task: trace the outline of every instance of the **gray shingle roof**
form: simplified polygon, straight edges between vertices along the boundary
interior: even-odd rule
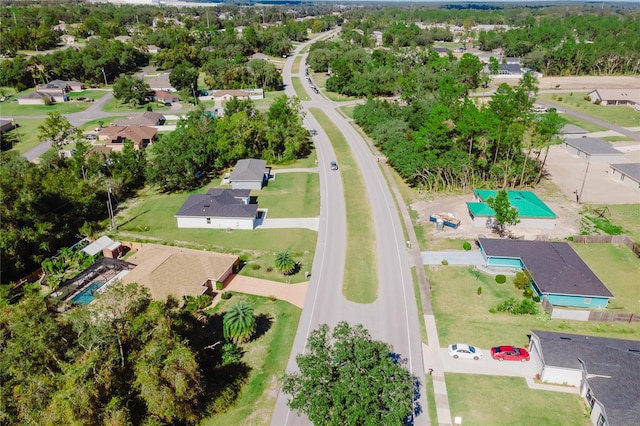
[[[577,254],[567,242],[556,242],[513,240],[478,238],[485,255],[512,258],[520,258],[525,266],[532,276],[538,289],[544,294],[554,294],[575,295],[589,297],[613,297],[613,295]]]
[[[251,218],[256,216],[258,204],[244,204],[243,199],[249,198],[250,190],[237,190],[212,188],[205,194],[199,194],[191,195],[185,202],[175,216],[201,217],[240,218]]]
[[[266,161],[258,159],[243,159],[238,161],[230,178],[230,182],[251,181],[255,181],[262,182],[266,173],[270,173],[270,168],[266,168]]]
[[[624,155],[622,152],[616,149],[609,143],[601,139],[596,138],[582,137],[584,138],[570,139],[565,140],[566,144],[586,153],[590,155],[606,155],[617,154]]]
[[[584,134],[589,133],[584,129],[576,125],[572,124],[567,124],[562,127],[561,132],[563,134]]]
[[[622,164],[611,164],[610,167],[615,170],[619,172],[640,183],[640,163],[624,163]]]
[[[640,341],[607,338],[532,330],[535,335],[539,337],[545,365],[580,370],[579,358],[585,363],[586,369],[590,377],[586,380],[593,391],[595,397],[604,404],[610,426],[636,424],[640,415]]]

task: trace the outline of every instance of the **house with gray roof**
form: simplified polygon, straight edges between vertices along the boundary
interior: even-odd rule
[[[590,408],[589,413],[590,420],[594,425],[621,426],[637,424],[640,417],[640,341],[606,338],[536,330],[532,330],[529,348],[532,363],[534,363],[542,381],[579,387],[580,394]]]
[[[166,73],[161,73],[154,76],[145,81],[149,84],[151,90],[156,91],[160,91],[175,92],[176,90],[172,85],[169,78],[171,72],[164,72]]]
[[[4,132],[9,131],[15,128],[14,120],[5,118],[0,118],[0,133]]]
[[[495,268],[514,268],[528,271],[532,278],[531,288],[538,297],[545,298],[552,306],[565,306],[598,309],[606,308],[609,299],[615,297],[578,255],[567,242],[532,241],[485,238],[480,237],[478,241],[487,266]]]
[[[261,190],[263,186],[267,185],[270,176],[271,168],[266,166],[266,161],[258,159],[243,159],[238,161],[231,175],[229,180],[233,189],[250,189]]]
[[[69,99],[68,98],[64,91],[58,91],[56,95],[49,93],[45,93],[38,91],[34,91],[22,96],[17,99],[19,105],[46,105],[54,103],[59,100],[63,102]]]
[[[610,164],[610,176],[615,180],[629,187],[640,190],[640,163],[620,163],[618,164]]]
[[[579,138],[583,137],[588,133],[587,130],[573,124],[566,124],[561,128],[560,134],[565,138]]]
[[[565,139],[562,146],[571,154],[581,158],[585,158],[589,162],[602,162],[606,163],[611,162],[620,162],[624,157],[624,153],[616,149],[609,143],[599,138],[582,137],[580,138],[573,138]]]
[[[223,229],[254,229],[256,219],[258,215],[258,204],[250,204],[250,189],[226,189],[212,188],[205,194],[194,194],[189,197],[175,215],[178,228],[200,228]]]

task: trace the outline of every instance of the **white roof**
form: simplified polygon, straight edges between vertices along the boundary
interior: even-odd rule
[[[103,249],[108,247],[114,243],[112,239],[107,236],[102,236],[97,240],[90,244],[86,247],[81,250],[85,252],[91,256],[93,256],[98,253],[102,252]]]

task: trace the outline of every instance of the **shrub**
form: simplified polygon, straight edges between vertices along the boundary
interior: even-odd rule
[[[260,269],[260,265],[258,264],[252,264],[251,267],[253,270],[258,270]]]
[[[564,101],[563,100],[563,97],[562,96],[558,96],[557,100],[560,102]]]
[[[535,315],[539,312],[536,303],[531,299],[524,299],[519,302],[514,298],[508,298],[502,302],[496,307],[489,311],[493,313],[498,312],[503,312],[510,313],[516,315],[525,315],[523,314]]]
[[[601,103],[601,99],[596,99],[594,103],[597,105],[600,105]]]
[[[472,247],[470,243],[466,241],[465,241],[463,245],[463,249],[466,251],[472,250],[471,249]]]
[[[523,292],[523,296],[526,298],[532,299],[533,295],[533,290],[532,292],[531,288],[525,288]]]
[[[222,290],[224,285],[224,283],[220,281],[216,281],[216,290]]]
[[[541,302],[540,301],[540,297],[536,295],[535,294],[532,298],[533,301],[537,303]]]
[[[477,295],[481,295],[482,293],[482,288],[480,285],[477,289]]]
[[[514,285],[517,289],[522,290],[524,290],[528,288],[532,280],[530,273],[527,271],[521,271],[516,274],[516,275],[514,279]]]
[[[232,294],[231,292],[225,292],[221,294],[221,298],[224,300],[227,300],[231,298]]]
[[[500,284],[504,284],[506,281],[506,276],[502,274],[497,274],[495,278],[496,283]]]
[[[508,298],[499,304],[495,309],[498,312],[506,312],[513,313],[518,303],[515,298]]]
[[[447,264],[448,266],[448,261],[445,259],[444,258],[441,262],[441,264],[446,266]]]
[[[587,95],[585,95],[583,99],[586,101],[591,102],[591,98]]]
[[[222,351],[222,365],[225,366],[231,364],[236,364],[241,361],[242,353],[241,349],[238,346],[231,342],[223,344]]]
[[[273,271],[273,268],[269,266],[269,267],[266,268],[265,271],[268,272],[268,273]]]

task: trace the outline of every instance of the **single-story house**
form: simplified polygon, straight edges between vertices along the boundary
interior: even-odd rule
[[[57,99],[62,99],[61,102],[68,100],[67,94],[62,91],[59,91],[57,96],[54,97],[51,93],[44,93],[39,91],[35,91],[27,94],[18,98],[17,100],[19,105],[44,105],[52,103],[56,103]]]
[[[116,258],[122,253],[123,249],[121,242],[113,240],[107,236],[102,236],[95,241],[83,248],[82,251],[88,254],[93,257],[100,254],[107,258]]]
[[[125,140],[128,139],[132,141],[136,149],[142,148],[154,142],[157,136],[157,129],[153,127],[147,126],[131,125],[123,126],[113,125],[115,126],[104,127],[98,134],[99,140],[106,142],[106,146],[115,151],[121,151],[123,148]]]
[[[554,229],[556,225],[557,216],[550,208],[531,191],[509,190],[507,192],[510,204],[517,209],[520,222],[514,227],[521,229]],[[466,203],[474,227],[494,228],[495,224],[495,211],[485,202],[490,198],[496,198],[498,190],[473,190],[474,201]]]
[[[246,229],[254,229],[258,211],[258,204],[250,204],[250,189],[224,189],[212,188],[205,194],[195,194],[190,196],[175,215],[178,228]]]
[[[573,124],[566,124],[561,128],[560,134],[566,138],[580,138],[584,136],[588,133],[587,130]]]
[[[623,105],[636,106],[640,105],[640,89],[633,89],[597,89],[590,92],[586,95],[590,98],[591,102],[600,102],[600,105]]]
[[[266,166],[266,161],[258,159],[242,159],[237,162],[230,177],[230,182],[233,189],[250,189],[261,190],[263,186],[265,186],[270,178],[271,168]]]
[[[42,92],[46,92],[46,89],[61,89],[66,92],[75,91],[81,91],[85,89],[85,85],[83,83],[75,81],[69,81],[57,79],[45,84],[36,86],[38,90]]]
[[[636,189],[640,189],[640,163],[624,163],[620,164],[610,164],[611,171],[610,175],[614,180],[619,181],[628,186]]]
[[[228,101],[234,98],[237,98],[242,100],[246,100],[250,99],[250,93],[242,90],[226,89],[224,90],[218,90],[211,93],[212,98],[217,101]]]
[[[0,118],[0,132],[4,132],[9,131],[15,128],[14,120],[10,119]]]
[[[163,124],[165,120],[164,115],[160,113],[149,111],[147,111],[138,115],[130,117],[127,119],[117,120],[113,121],[112,125],[125,126],[135,125],[144,126],[158,126]]]
[[[170,72],[166,72],[164,73],[158,74],[146,81],[149,85],[151,90],[158,91],[158,90],[170,92],[174,92],[177,90],[171,85],[169,77]]]
[[[624,156],[624,153],[616,149],[609,143],[599,138],[582,137],[580,138],[573,138],[565,139],[563,143],[564,148],[573,155],[581,158],[585,158],[590,162],[614,162],[623,160]]]
[[[606,308],[609,299],[614,297],[610,291],[577,254],[567,242],[555,242],[481,238],[478,241],[487,266],[498,268],[514,268],[527,270],[532,278],[531,288],[538,297],[547,299],[550,305],[600,309]]]
[[[179,96],[175,93],[163,90],[155,90],[153,93],[152,97],[154,101],[165,103],[172,103],[179,102],[180,100]]]
[[[258,52],[256,53],[255,53],[249,57],[250,60],[257,59],[269,61],[269,57],[262,53]]]
[[[433,50],[439,54],[439,56],[444,57],[448,56],[448,55],[451,51],[450,49],[443,47],[433,47]]]
[[[485,73],[490,74],[491,77],[500,78],[520,78],[526,73],[521,68],[519,64],[515,63],[509,63],[505,64],[499,64],[498,73],[496,74],[491,74],[491,70],[488,64],[485,65],[484,70]]]
[[[531,362],[535,364],[543,382],[571,385],[580,388],[580,394],[590,408],[588,412],[591,422],[598,426],[624,426],[637,424],[640,417],[640,341],[597,337],[544,331],[532,330],[530,342],[528,349],[531,355]]]
[[[75,43],[75,37],[71,35],[67,34],[64,34],[60,36],[60,38],[64,44],[69,45],[71,45]]]
[[[161,48],[155,45],[147,45],[147,52],[150,54],[156,54],[160,52],[161,50]]]
[[[120,36],[114,37],[114,40],[120,41],[122,43],[130,43],[132,38],[131,37],[131,36],[126,35],[122,35]]]

